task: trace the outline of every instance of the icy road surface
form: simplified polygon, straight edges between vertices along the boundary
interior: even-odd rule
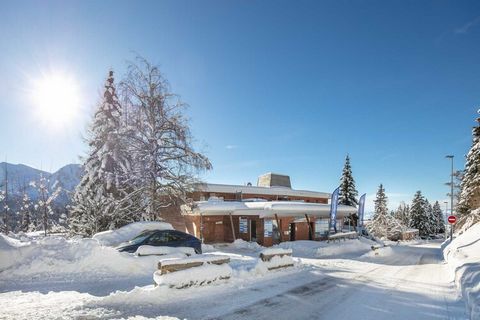
[[[215,285],[178,290],[145,286],[150,279],[138,279],[140,287],[132,290],[132,281],[125,280],[124,291],[108,294],[106,288],[120,289],[123,282],[90,283],[63,285],[44,283],[42,290],[35,292],[41,285],[37,283],[30,291],[25,283],[12,284],[0,289],[0,319],[42,319],[69,318],[92,319],[98,317],[113,319],[140,316],[151,318],[166,316],[189,319],[353,319],[467,319],[464,302],[459,298],[446,265],[442,261],[439,242],[421,244],[397,245],[379,249],[376,256],[373,250],[362,255],[346,255],[341,259],[314,259],[310,257],[296,257],[301,266],[285,271],[272,272],[266,275],[259,275],[248,271],[258,253],[246,250],[227,250],[210,254],[230,254],[236,275],[227,282]]]

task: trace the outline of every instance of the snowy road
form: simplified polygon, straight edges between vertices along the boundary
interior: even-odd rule
[[[290,319],[294,318],[311,319],[466,319],[463,302],[459,301],[453,284],[448,278],[446,267],[441,260],[438,245],[431,247],[395,247],[391,249],[393,254],[383,258],[378,258],[376,263],[368,263],[345,261],[334,261],[326,262],[324,268],[325,276],[276,295],[261,300],[216,317],[214,319],[241,319],[246,318],[271,319],[273,312],[276,319]]]
[[[25,285],[19,286],[16,292],[7,292],[0,294],[0,308],[4,311],[0,319],[62,318],[77,318],[88,319],[97,317],[112,318],[126,318],[139,315],[147,317],[170,316],[185,319],[385,319],[467,319],[464,302],[459,298],[447,269],[441,258],[440,243],[401,245],[378,249],[378,255],[370,252],[359,257],[345,255],[343,259],[323,259],[299,258],[302,266],[289,270],[254,276],[237,268],[237,276],[222,284],[178,290],[160,288],[142,287],[132,290],[128,283],[123,292],[93,296],[99,289],[84,287],[80,290],[64,289],[49,293],[48,285],[41,293],[27,290]],[[233,264],[248,264],[255,254],[243,255],[236,252]]]

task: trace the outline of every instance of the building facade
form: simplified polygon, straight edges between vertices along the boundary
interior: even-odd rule
[[[247,185],[200,184],[196,185],[189,201],[181,210],[187,232],[201,239],[206,243],[232,242],[238,239],[256,242],[266,247],[284,241],[307,240],[325,240],[329,231],[330,205],[329,206],[330,193],[292,189],[289,176],[271,173],[267,173],[258,178],[257,186]],[[356,212],[355,208],[347,206],[339,206],[337,213],[337,230],[341,230],[343,226],[343,217]]]

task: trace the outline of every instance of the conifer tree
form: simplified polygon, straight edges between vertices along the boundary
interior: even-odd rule
[[[417,191],[412,202],[410,209],[410,227],[414,228],[419,230],[419,236],[428,236],[429,232],[428,222],[428,218],[426,210],[426,201],[421,192],[422,191]]]
[[[120,209],[127,194],[126,175],[130,167],[130,159],[123,140],[122,129],[122,114],[114,83],[113,71],[110,71],[105,84],[105,88],[102,100],[94,116],[90,131],[90,136],[88,142],[90,149],[83,165],[84,173],[81,180],[74,193],[69,223],[73,233],[90,235],[97,232],[121,226],[128,223],[139,219],[130,213],[120,214]]]
[[[444,218],[443,213],[441,209],[440,205],[438,201],[437,200],[434,204],[432,209],[434,218],[435,218],[435,232],[436,234],[445,232]]]
[[[464,173],[461,185],[461,190],[459,203],[457,207],[460,216],[456,226],[466,225],[463,228],[467,228],[480,221],[480,210],[476,210],[480,208],[480,117],[476,119],[478,125],[472,129],[473,140],[472,145],[467,155]],[[480,115],[480,108],[478,112]]]
[[[358,191],[356,190],[355,183],[352,172],[349,155],[346,155],[345,162],[341,177],[339,193],[339,204],[352,206],[356,207],[358,204],[357,195],[358,197]]]
[[[388,236],[389,220],[387,204],[387,198],[382,184],[380,184],[379,188],[376,195],[376,199],[374,201],[374,208],[375,212],[374,213],[373,218],[368,228],[368,231],[377,237],[383,238],[387,238]]]
[[[425,213],[426,217],[426,232],[429,236],[436,233],[437,225],[436,217],[435,217],[433,212],[433,208],[431,204],[428,200],[429,199],[425,199],[424,206]]]
[[[402,202],[396,210],[394,214],[395,219],[398,220],[401,225],[405,227],[408,227],[410,218],[409,217],[409,206]]]

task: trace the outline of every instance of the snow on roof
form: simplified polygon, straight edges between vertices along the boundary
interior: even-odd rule
[[[226,193],[234,193],[241,192],[247,194],[268,195],[291,196],[306,197],[317,198],[330,199],[331,195],[330,193],[302,190],[297,190],[286,187],[263,187],[253,186],[235,185],[217,184],[205,183],[201,183],[194,186],[195,191]]]
[[[156,221],[142,221],[140,222],[131,223],[118,229],[114,230],[110,230],[102,232],[95,234],[92,238],[97,240],[100,244],[108,246],[116,246],[123,242],[129,241],[138,235],[142,232],[146,230],[173,230],[173,226],[169,223]]]
[[[276,215],[282,217],[297,216],[302,217],[306,214],[321,217],[329,217],[330,213],[330,205],[326,204],[310,203],[290,201],[268,201],[258,202],[222,201],[200,201],[195,203],[196,205],[191,214],[214,215],[223,215],[227,214],[238,215],[257,215],[261,218],[268,217],[272,217]],[[340,218],[348,214],[357,212],[356,208],[351,206],[339,205],[337,210],[337,216]]]

